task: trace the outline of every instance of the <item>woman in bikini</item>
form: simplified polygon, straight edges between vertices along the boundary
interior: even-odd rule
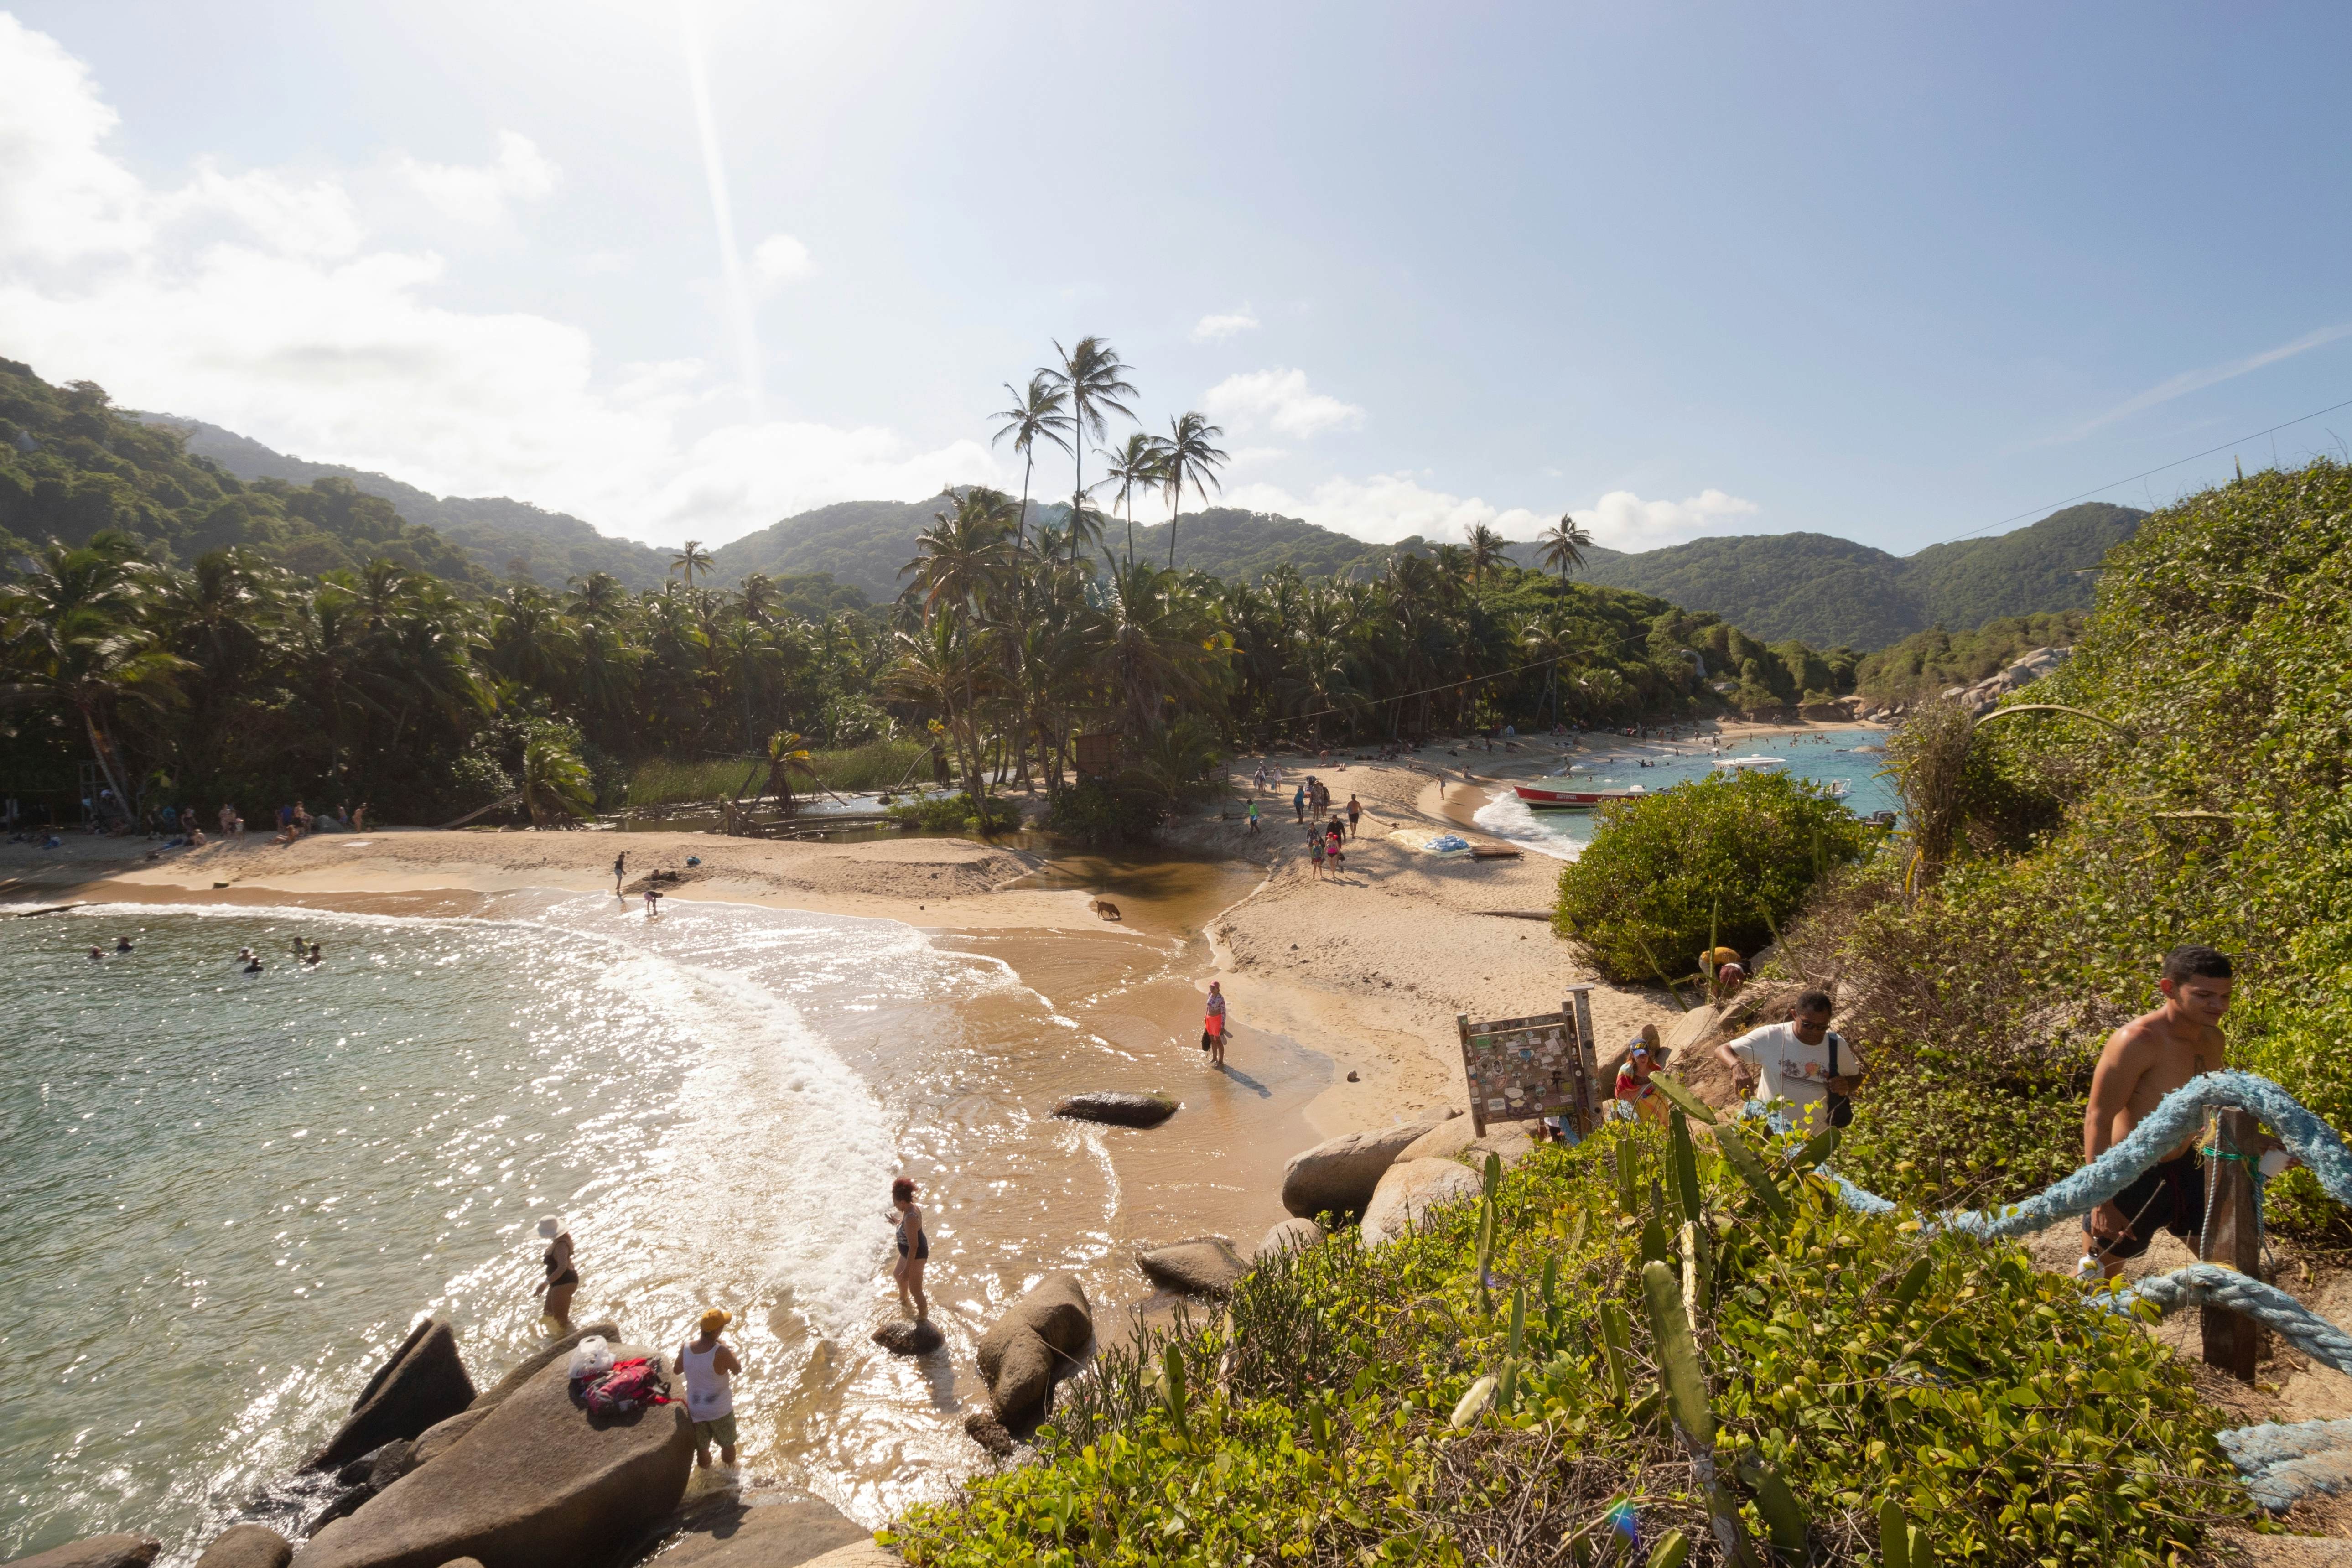
[[[923,1284],[924,1269],[929,1252],[921,1210],[915,1203],[916,1184],[910,1178],[899,1177],[892,1184],[892,1205],[897,1211],[896,1234],[898,1259],[892,1272],[902,1307],[908,1304],[910,1293],[918,1321],[928,1320],[928,1303]]]
[[[562,1331],[570,1331],[569,1308],[581,1280],[573,1262],[573,1240],[556,1216],[542,1217],[538,1226],[539,1236],[550,1242],[542,1258],[545,1278],[542,1287],[545,1313],[558,1323]]]

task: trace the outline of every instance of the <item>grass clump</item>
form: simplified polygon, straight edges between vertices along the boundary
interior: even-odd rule
[[[1747,953],[1763,945],[1795,914],[1807,891],[1824,872],[1860,858],[1874,842],[1874,832],[1815,784],[1772,771],[1722,773],[1602,807],[1592,842],[1561,870],[1553,923],[1559,934],[1582,942],[1611,979],[1645,984],[1687,973],[1700,951],[1717,940]]]
[[[2035,1269],[2020,1248],[1947,1235],[1926,1240],[1907,1217],[1856,1215],[1799,1158],[1749,1146],[1747,1177],[1678,1121],[1672,1127],[1619,1125],[1572,1151],[1541,1148],[1479,1203],[1436,1210],[1420,1234],[1370,1255],[1349,1233],[1255,1269],[1216,1321],[1140,1333],[1065,1389],[1033,1462],[974,1480],[954,1500],[915,1508],[889,1539],[919,1568],[1150,1563],[1642,1564],[1675,1531],[1700,1563],[1720,1561],[1686,1435],[1708,1426],[1721,1502],[1751,1545],[1772,1540],[1785,1563],[1870,1563],[1887,1519],[1918,1532],[1937,1563],[2137,1568],[2188,1562],[2212,1524],[2246,1510],[2187,1368],[2130,1321],[2086,1303],[2078,1286]]]

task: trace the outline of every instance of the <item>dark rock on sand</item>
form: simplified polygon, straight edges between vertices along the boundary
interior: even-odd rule
[[[1011,1306],[981,1340],[976,1359],[990,1389],[997,1420],[1010,1431],[1024,1431],[1044,1415],[1055,1380],[1076,1368],[1092,1340],[1091,1309],[1081,1284],[1073,1273],[1051,1273]]]
[[[1117,1091],[1099,1091],[1069,1096],[1055,1104],[1054,1116],[1119,1126],[1141,1128],[1154,1127],[1171,1118],[1180,1107],[1175,1100],[1162,1094]]]
[[[161,1551],[161,1542],[153,1538],[128,1533],[113,1533],[96,1536],[10,1562],[6,1568],[146,1568]]]
[[[893,1318],[879,1325],[870,1336],[873,1342],[895,1354],[916,1355],[929,1353],[941,1348],[945,1343],[942,1332],[928,1320],[912,1321]]]
[[[1282,1253],[1300,1250],[1320,1240],[1324,1232],[1312,1218],[1294,1217],[1279,1223],[1270,1228],[1258,1245],[1255,1257],[1263,1259]]]
[[[965,1431],[992,1458],[1001,1459],[1011,1456],[1016,1449],[1016,1442],[991,1409],[976,1408],[968,1414],[964,1422]]]
[[[1219,1297],[1229,1295],[1236,1283],[1249,1272],[1249,1265],[1238,1256],[1229,1239],[1222,1237],[1207,1237],[1184,1241],[1141,1254],[1138,1260],[1144,1274],[1161,1288],[1186,1293]]]
[[[428,1319],[417,1324],[396,1352],[380,1368],[354,1402],[351,1416],[333,1438],[307,1462],[306,1468],[321,1469],[344,1464],[394,1439],[414,1439],[430,1426],[468,1407],[477,1393],[459,1356],[454,1330],[444,1320]]]
[[[537,1351],[472,1402],[470,1408],[486,1411],[503,1402],[550,1363],[560,1360],[568,1363],[570,1353],[582,1339],[592,1335],[603,1338],[610,1344],[618,1344],[622,1339],[621,1330],[613,1322],[596,1322],[582,1326]]]
[[[1381,1178],[1406,1147],[1432,1130],[1431,1122],[1419,1122],[1349,1133],[1328,1140],[1293,1156],[1286,1166],[1281,1195],[1285,1208],[1295,1216],[1311,1218],[1324,1212],[1359,1214],[1370,1202]]]
[[[194,1568],[286,1568],[293,1550],[282,1535],[265,1526],[248,1523],[232,1526],[215,1540],[197,1561]]]
[[[714,1508],[696,1511],[661,1550],[656,1560],[662,1568],[793,1568],[843,1546],[871,1542],[871,1533],[814,1498],[787,1498],[754,1505],[733,1497]]]
[[[593,1568],[626,1553],[677,1509],[693,1466],[692,1427],[682,1402],[647,1406],[625,1417],[595,1417],[573,1403],[564,1363],[555,1361],[481,1416],[436,1459],[402,1477],[352,1515],[329,1524],[296,1555],[298,1568],[436,1568],[467,1555],[501,1568]],[[615,1346],[621,1358],[656,1353],[643,1347]]]

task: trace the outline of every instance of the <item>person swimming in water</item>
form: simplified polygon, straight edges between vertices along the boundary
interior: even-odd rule
[[[915,1202],[917,1184],[904,1176],[895,1179],[892,1187],[892,1205],[898,1214],[895,1227],[898,1259],[892,1271],[902,1308],[908,1304],[910,1295],[918,1321],[928,1321],[928,1303],[922,1279],[929,1250],[921,1211]]]
[[[127,935],[118,936],[114,951],[119,953],[129,953],[134,951],[132,939]]]
[[[257,974],[264,972],[264,963],[257,954],[247,953],[248,962],[245,965],[243,973],[249,974]]]
[[[89,951],[89,958],[94,962],[104,962],[105,953],[102,948],[97,945],[92,945]]]
[[[315,941],[309,943],[307,951],[303,955],[302,962],[306,966],[315,966],[322,963],[322,953],[320,944]]]
[[[545,1278],[541,1289],[545,1313],[569,1332],[571,1302],[581,1282],[574,1262],[574,1241],[556,1215],[542,1216],[538,1226],[538,1235],[550,1243],[541,1259]]]

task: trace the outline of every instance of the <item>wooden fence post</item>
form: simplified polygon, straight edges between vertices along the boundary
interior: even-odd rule
[[[2258,1142],[2258,1123],[2251,1112],[2233,1109],[2221,1110],[2215,1119],[2211,1145],[2216,1154],[2206,1161],[2207,1205],[2199,1254],[2201,1260],[2224,1265],[2253,1278],[2261,1278],[2261,1241],[2255,1183],[2250,1152]],[[2208,1305],[2200,1309],[2203,1362],[2251,1384],[2264,1347],[2264,1330],[2255,1321],[2226,1308]]]

